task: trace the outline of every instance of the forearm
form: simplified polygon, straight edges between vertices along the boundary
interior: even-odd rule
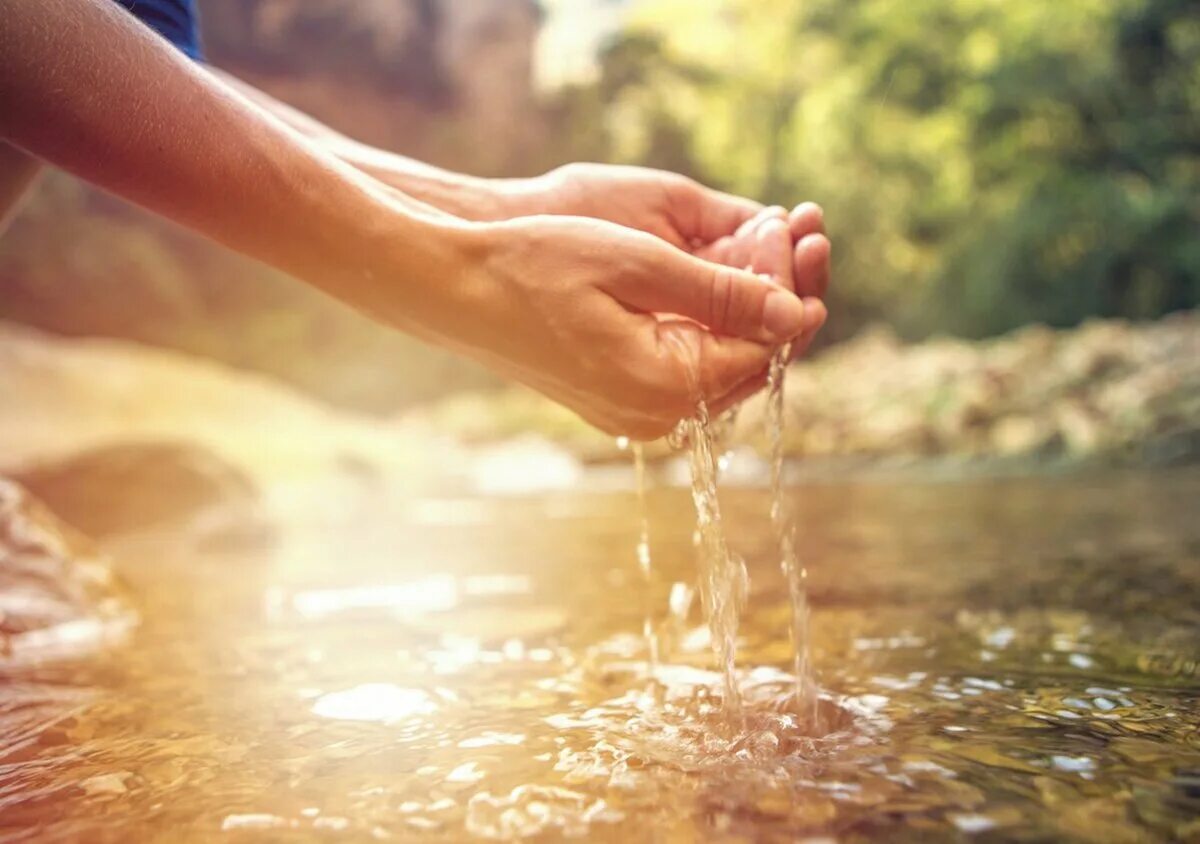
[[[490,179],[458,173],[373,147],[355,140],[219,68],[208,67],[208,71],[258,106],[342,160],[381,182],[423,202],[467,220],[484,221],[502,220],[514,216],[521,196],[531,190],[527,179]]]
[[[444,275],[453,258],[443,224],[398,201],[400,197],[252,106],[136,23],[109,0],[0,0],[0,136],[17,146],[106,189],[360,305],[370,302],[373,268],[366,259],[383,251],[401,260],[402,282],[417,285]]]

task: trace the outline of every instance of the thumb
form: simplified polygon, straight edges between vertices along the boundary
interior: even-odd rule
[[[655,252],[656,262],[640,273],[623,273],[613,280],[608,292],[623,303],[639,310],[688,317],[705,326],[713,333],[773,344],[785,342],[806,331],[806,309],[800,298],[787,289],[759,275],[697,258],[668,247]]]

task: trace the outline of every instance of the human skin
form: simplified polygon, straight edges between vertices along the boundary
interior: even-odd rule
[[[760,203],[711,189],[681,175],[643,167],[579,163],[568,164],[535,178],[487,179],[456,173],[358,142],[218,68],[208,69],[252,101],[345,161],[412,196],[467,220],[494,221],[535,214],[576,215],[606,220],[658,236],[677,247],[711,260],[741,268],[750,265],[755,242],[748,226],[764,209]],[[825,236],[822,210],[812,202],[799,205],[789,215],[780,207],[770,213],[788,221],[794,245],[792,275],[799,295],[823,298],[829,284],[830,243]]]
[[[815,331],[824,319],[824,307],[748,270],[694,256],[663,237],[596,218],[540,214],[486,222],[464,220],[365,173],[302,135],[178,53],[107,0],[0,0],[0,136],[5,142],[317,286],[387,324],[464,354],[540,390],[606,431],[644,438],[658,437],[692,409],[698,396],[688,387],[684,361],[663,335],[657,313],[684,316],[709,329],[696,333],[699,390],[717,412],[761,375],[774,345]],[[708,243],[689,241],[695,252],[720,249],[718,234]],[[772,238],[788,237],[787,226],[771,225]]]

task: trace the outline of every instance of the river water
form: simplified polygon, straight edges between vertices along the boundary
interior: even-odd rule
[[[486,498],[452,495],[373,503],[359,512],[283,526],[277,538],[188,541],[177,535],[147,536],[111,547],[144,619],[128,643],[105,658],[7,672],[0,712],[0,841],[453,841],[494,839],[652,841],[1195,840],[1200,834],[1200,523],[1200,470],[960,482],[804,484],[784,498],[809,580],[811,672],[820,689],[817,724],[801,723],[792,710],[792,612],[765,488],[721,488],[721,511],[730,552],[745,560],[751,578],[738,633],[738,678],[745,723],[731,730],[719,706],[722,682],[697,599],[693,507],[687,489],[651,483],[646,499],[655,575],[648,581],[633,552],[640,533],[637,495],[631,491]],[[665,608],[655,620],[658,666],[649,669],[642,623],[647,605]]]

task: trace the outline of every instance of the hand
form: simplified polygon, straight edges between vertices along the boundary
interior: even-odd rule
[[[754,271],[768,273],[802,296],[824,297],[829,287],[831,246],[824,232],[823,210],[815,203],[807,202],[799,205],[789,214],[780,206],[763,209],[740,225],[735,233],[720,238],[696,251],[698,257],[735,267],[746,267],[764,264],[768,268]],[[791,250],[791,262],[786,253]]]
[[[571,217],[541,216],[472,227],[471,262],[457,283],[444,288],[444,300],[434,307],[426,300],[418,317],[423,327],[502,373],[514,377],[566,405],[604,431],[648,440],[665,434],[703,398],[719,413],[735,393],[764,371],[775,345],[812,333],[824,318],[824,307],[815,299],[802,300],[776,283],[747,271],[700,260],[648,235],[602,221]],[[674,329],[654,314],[673,314],[693,321],[687,349],[680,349]]]
[[[794,243],[792,275],[798,294],[822,298],[828,286],[830,248],[824,232],[821,208],[813,203],[803,203],[788,215],[782,208],[764,209],[759,203],[710,189],[682,175],[641,167],[592,164],[569,164],[535,179],[501,183],[503,211],[508,217],[526,214],[564,214],[602,219],[652,234],[687,252],[740,269],[749,265],[758,223],[754,222],[764,210],[789,222]]]
[[[826,313],[822,302],[811,295],[813,291],[825,292],[828,282],[829,242],[824,236],[821,209],[811,202],[797,207],[789,216],[781,207],[766,208],[741,225],[735,234],[721,239],[700,251],[702,258],[736,267],[744,267],[804,295],[811,327],[792,341],[791,356],[792,361],[804,354],[825,320]],[[765,366],[724,397],[716,412],[746,399],[763,387],[768,380]]]

